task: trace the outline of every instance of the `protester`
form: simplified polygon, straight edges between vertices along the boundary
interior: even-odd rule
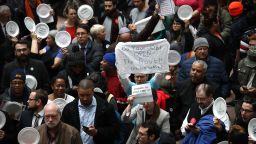
[[[44,115],[44,111],[43,109],[44,107],[47,103],[48,98],[47,97],[47,92],[41,89],[37,89],[39,90],[32,90],[32,92],[30,94],[28,101],[27,100],[28,105],[28,109],[22,112],[20,120],[20,124],[19,128],[22,129],[25,127],[33,127],[35,128],[39,126],[43,123],[44,123],[44,118],[43,120]]]
[[[44,108],[44,114],[45,124],[41,125],[38,129],[40,135],[40,139],[39,143],[52,143],[71,144],[82,144],[82,141],[79,134],[78,130],[77,130],[73,127],[65,123],[64,123],[60,120],[61,118],[61,112],[59,107],[54,103],[48,103]]]
[[[127,100],[129,104],[128,105],[124,111],[121,117],[122,121],[126,122],[127,123],[135,121],[135,124],[133,129],[131,133],[129,138],[126,143],[129,144],[135,144],[136,142],[136,137],[138,133],[139,126],[144,122],[147,121],[151,121],[156,122],[159,127],[160,127],[162,133],[163,132],[170,133],[169,114],[169,113],[159,108],[159,107],[156,103],[157,99],[157,95],[155,90],[152,89],[153,102],[146,102],[142,104],[137,104],[137,105],[133,107],[134,101],[137,98],[134,96],[130,95]]]

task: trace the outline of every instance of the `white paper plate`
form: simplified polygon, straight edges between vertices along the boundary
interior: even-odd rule
[[[47,24],[43,23],[39,23],[36,25],[36,29],[35,32],[38,37],[43,39],[47,37],[49,33],[49,28]]]
[[[256,118],[252,118],[254,119],[251,119],[248,125],[248,133],[251,138],[255,141],[256,141]]]
[[[179,7],[178,12],[177,11],[178,17],[182,20],[189,20],[192,16],[193,10],[191,6],[187,5],[181,5],[183,6]]]
[[[35,128],[31,127],[25,127],[27,128],[23,128],[18,134],[18,142],[21,144],[38,144],[40,139],[40,135],[39,133]]]
[[[17,23],[13,21],[9,21],[6,25],[6,31],[8,35],[12,37],[16,37],[19,33],[19,27]]]
[[[60,31],[56,34],[55,39],[55,41],[57,45],[61,48],[65,48],[68,47],[71,42],[71,37],[69,33],[65,31]]]
[[[20,103],[16,102],[14,102],[8,101],[5,105],[3,109],[9,114],[14,114],[18,113],[22,111],[22,107]]]
[[[223,118],[226,114],[227,109],[227,105],[225,99],[221,98],[223,97],[219,97],[214,101],[213,108],[213,112],[214,116],[218,118],[219,119]]]
[[[65,99],[61,98],[57,98],[52,101],[59,106],[61,111],[63,111],[64,108],[67,103]]]
[[[179,63],[181,59],[181,57],[179,53],[175,50],[169,50],[168,57],[168,61],[169,65],[174,66],[178,64],[179,64]]]
[[[90,20],[93,16],[94,12],[91,6],[87,5],[81,5],[78,10],[78,17],[82,20]]]
[[[31,75],[26,75],[26,82],[25,82],[27,86],[31,89],[36,89],[37,85],[37,81],[35,77]]]
[[[24,22],[24,23],[26,27],[30,32],[34,32],[36,28],[36,27],[35,23],[33,19],[29,17],[25,17]]]
[[[0,128],[1,130],[4,126],[6,122],[6,118],[5,114],[1,111],[0,112]]]
[[[51,8],[49,5],[43,3],[43,4],[38,5],[36,9],[37,15],[42,18],[46,18],[50,16],[50,12]]]

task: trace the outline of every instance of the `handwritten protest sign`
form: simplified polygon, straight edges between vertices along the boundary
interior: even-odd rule
[[[145,84],[143,84],[132,86],[132,95],[136,96],[135,97],[134,103],[138,103],[136,104],[140,103],[147,102],[152,102],[153,100],[152,92],[151,87],[149,83]]]
[[[119,74],[143,73],[147,74],[159,72],[168,72],[168,53],[170,45],[166,39],[162,39],[162,40],[149,41],[141,42],[131,42],[125,43],[121,42],[117,45],[115,50],[116,56],[116,64]]]
[[[160,9],[160,15],[165,16],[171,15],[175,14],[175,5],[173,1],[174,0],[157,0],[158,5],[159,3]]]
[[[151,17],[152,16],[148,17],[139,21],[135,23],[136,27],[136,31],[139,33],[143,30],[146,25],[151,18]],[[159,20],[159,21],[155,27],[152,33],[153,34],[157,32],[161,31],[165,29],[165,27],[162,21],[163,20]]]

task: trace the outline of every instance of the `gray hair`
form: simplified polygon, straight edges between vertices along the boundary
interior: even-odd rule
[[[192,65],[194,64],[198,64],[203,65],[204,72],[206,72],[208,67],[207,63],[205,61],[201,60],[198,60],[194,61]]]
[[[98,24],[94,24],[91,28],[90,31],[90,33],[95,39],[97,35],[100,31],[104,30],[105,27],[102,25]]]
[[[57,104],[53,102],[49,102],[49,103],[45,105],[44,110],[44,112],[46,108],[51,106],[56,107],[56,109],[57,113],[61,116],[62,113],[60,108]]]
[[[1,5],[0,8],[0,14],[1,14],[6,11],[10,11],[10,8],[6,5]]]

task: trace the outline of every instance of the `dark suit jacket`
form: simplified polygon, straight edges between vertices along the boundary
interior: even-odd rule
[[[97,46],[93,41],[89,39],[87,43],[87,45],[86,50],[87,48],[86,57],[86,70],[90,73],[97,71],[101,70],[100,69],[100,63],[103,57],[103,53],[104,53],[101,47],[100,48],[98,44]],[[78,43],[76,43],[71,45],[67,48],[71,51],[70,52],[76,53],[75,52],[81,51],[78,45]]]
[[[107,103],[108,102],[95,95],[94,96],[96,99],[97,104],[95,118],[94,123],[95,128],[98,130],[97,135],[93,137],[94,143],[97,144],[113,144],[115,139],[115,136],[117,136],[119,131],[119,126],[120,126],[113,107],[112,105]],[[79,132],[80,130],[80,122],[78,104],[78,99],[77,99],[72,102],[67,104],[64,109],[62,113],[62,116],[61,120],[66,123],[70,125],[75,127]]]
[[[29,110],[26,110],[22,112],[20,120],[20,124],[19,128],[20,130],[26,127],[31,127],[32,125],[32,121],[34,112]],[[44,118],[43,120],[41,124],[45,123],[44,122]]]
[[[179,127],[180,127],[188,111],[192,104],[196,102],[195,99],[196,96],[195,91],[197,86],[202,83],[206,83],[212,86],[212,87],[214,91],[214,99],[220,96],[221,96],[220,91],[220,86],[217,84],[213,82],[208,80],[205,78],[202,82],[198,84],[194,84],[191,80],[191,78],[188,79],[177,83],[177,93],[175,106],[175,110],[176,118],[178,118],[179,124],[178,123]]]

